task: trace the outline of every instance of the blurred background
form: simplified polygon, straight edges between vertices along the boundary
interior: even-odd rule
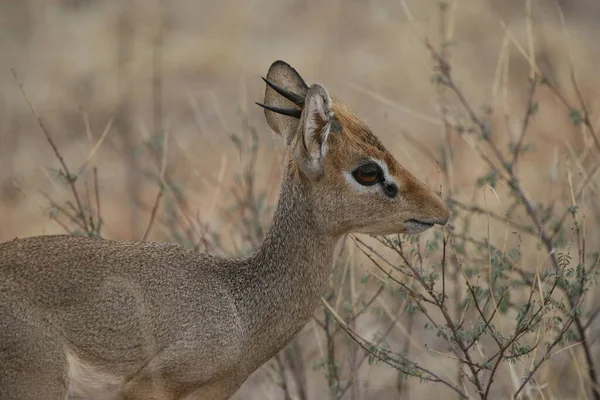
[[[458,199],[483,205],[483,189],[476,183],[486,168],[473,143],[458,136],[445,138],[440,89],[432,82],[434,71],[431,54],[424,44],[425,37],[436,49],[444,48],[452,65],[455,82],[478,112],[488,113],[498,142],[504,146],[516,137],[528,98],[528,81],[534,65],[539,74],[548,77],[574,105],[578,98],[571,79],[574,70],[583,97],[598,125],[600,44],[600,3],[596,0],[470,0],[450,1],[428,0],[250,0],[242,1],[170,0],[7,0],[0,3],[0,242],[11,238],[64,232],[71,222],[59,210],[72,204],[72,191],[59,174],[61,165],[15,81],[13,70],[72,173],[81,177],[77,182],[84,203],[101,204],[102,237],[137,240],[144,236],[153,207],[159,210],[148,239],[160,241],[179,240],[205,231],[215,252],[243,255],[252,249],[258,241],[242,236],[235,208],[251,162],[253,183],[261,204],[258,225],[267,226],[278,191],[284,142],[271,132],[256,101],[262,101],[265,86],[261,80],[274,60],[283,59],[296,68],[308,83],[322,82],[332,95],[358,113],[404,166],[435,189],[447,184],[439,170],[444,161],[443,140],[451,140],[454,151],[451,186]],[[577,179],[595,163],[589,132],[573,124],[572,117],[549,89],[536,92],[539,109],[530,123],[528,140],[535,143],[535,151],[522,157],[519,174],[535,202],[552,198],[570,198],[567,170]],[[329,378],[319,363],[325,338],[311,323],[297,338],[296,356],[278,359],[254,374],[237,395],[236,399],[330,398]],[[356,374],[357,386],[340,397],[369,399],[430,398],[448,389],[415,380],[399,385],[397,371],[385,366],[364,364]],[[576,371],[568,359],[558,361],[542,375],[555,398],[580,398],[566,382],[550,381],[553,376],[571,377],[577,383]],[[416,358],[452,370],[455,363],[424,350]],[[509,398],[512,376],[506,369],[498,383],[498,398]],[[510,203],[500,188],[497,197],[487,205],[501,215]],[[591,209],[586,220],[591,242],[598,239],[597,214]],[[489,234],[491,241],[505,237],[507,227],[501,222]],[[534,238],[521,244],[530,257],[539,257]],[[487,218],[475,214],[472,224],[485,233]],[[350,258],[357,271],[369,267],[357,253]],[[593,179],[586,202],[595,203],[597,179]],[[169,188],[157,207],[157,192],[162,184]],[[302,390],[290,382],[285,395],[281,379],[302,383]],[[375,314],[364,321],[365,326],[381,321]],[[411,335],[420,335],[418,322]]]

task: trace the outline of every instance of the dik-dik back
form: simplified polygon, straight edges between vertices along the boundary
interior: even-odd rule
[[[218,363],[211,364],[210,371],[205,371],[206,360],[219,360],[230,363],[237,359],[236,349],[240,348],[243,340],[238,317],[225,274],[223,261],[204,254],[199,254],[172,244],[119,242],[68,236],[48,236],[23,239],[0,245],[0,344],[12,343],[28,331],[31,338],[21,346],[9,346],[0,358],[11,364],[26,356],[25,368],[12,373],[28,375],[32,367],[38,366],[48,378],[72,383],[71,392],[86,397],[101,393],[109,398],[122,390],[128,379],[143,381],[142,387],[159,377],[183,375],[193,367],[197,376],[206,381],[219,374]],[[45,360],[38,359],[43,354],[34,345],[42,345],[52,350],[52,356]],[[176,343],[186,348],[187,352],[174,354],[164,350]],[[41,382],[33,377],[18,388],[27,390]],[[0,399],[9,398],[4,391],[10,388],[0,379]],[[29,397],[22,394],[15,398],[41,398],[37,389]],[[152,398],[146,393],[137,389],[137,398]],[[177,390],[181,394],[195,387],[191,385]],[[193,340],[186,342],[186,335],[193,336]],[[177,380],[185,382],[184,375]]]
[[[286,150],[284,172],[276,211],[263,243],[250,257],[239,259],[218,258],[194,252],[174,244],[123,242],[67,236],[46,236],[14,240],[0,245],[0,398],[37,399],[91,398],[106,399],[228,399],[247,377],[287,344],[312,315],[328,280],[335,246],[342,235],[354,232],[378,234],[419,233],[437,224],[444,225],[451,215],[445,205],[430,189],[399,164],[361,119],[330,96],[322,84],[307,85],[294,68],[279,60],[269,68],[263,107],[270,127],[285,138]]]

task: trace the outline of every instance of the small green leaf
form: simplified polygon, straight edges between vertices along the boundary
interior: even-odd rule
[[[576,109],[571,109],[569,112],[569,117],[573,123],[573,124],[577,126],[584,122],[584,119],[580,111]]]
[[[530,110],[529,109],[529,114],[532,116],[536,114],[538,112],[539,108],[539,104],[537,102],[533,104],[532,103]]]

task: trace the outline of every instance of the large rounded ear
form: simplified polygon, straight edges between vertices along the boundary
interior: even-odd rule
[[[273,109],[297,111],[299,117],[303,107],[289,98],[304,99],[308,91],[308,86],[298,72],[292,67],[284,61],[278,60],[273,63],[269,69],[266,79],[267,82],[264,101],[266,119],[271,129],[285,137],[288,145],[290,144],[298,128],[299,120],[297,116],[291,116],[269,110],[269,108]],[[275,90],[271,84],[287,92],[283,96],[281,91]]]
[[[325,87],[319,84],[313,84],[310,87],[306,96],[304,110],[300,122],[298,133],[293,142],[293,150],[294,158],[305,175],[314,180],[319,179],[323,173],[324,164],[324,160],[327,150],[327,142],[334,116],[332,109],[332,101]]]

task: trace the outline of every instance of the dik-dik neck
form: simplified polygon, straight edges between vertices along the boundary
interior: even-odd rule
[[[258,339],[253,341],[255,353],[268,358],[295,335],[298,330],[307,322],[317,306],[331,270],[333,254],[338,238],[327,234],[315,215],[313,202],[305,182],[298,178],[289,176],[283,182],[277,207],[270,227],[262,244],[253,256],[245,260],[238,283],[242,288],[240,299],[247,330],[249,335]]]

